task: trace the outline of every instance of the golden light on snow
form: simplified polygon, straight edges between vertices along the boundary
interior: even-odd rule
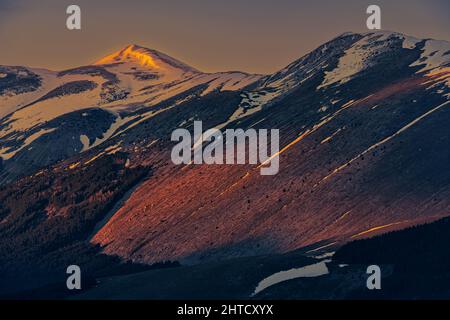
[[[158,64],[155,61],[148,53],[142,52],[142,48],[140,48],[134,45],[130,45],[122,50],[112,54],[96,62],[97,65],[102,64],[110,64],[120,62],[125,62],[131,60],[133,60],[145,67],[157,69],[159,68]]]

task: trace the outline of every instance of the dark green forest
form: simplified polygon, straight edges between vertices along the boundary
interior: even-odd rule
[[[417,226],[371,238],[351,242],[345,245],[337,251],[333,258],[333,262],[366,266],[374,264],[381,266],[382,270],[393,268],[392,274],[385,278],[383,290],[377,296],[377,293],[359,292],[355,293],[355,298],[403,298],[408,299],[435,298],[447,297],[450,293],[448,286],[450,282],[450,217],[424,225]]]

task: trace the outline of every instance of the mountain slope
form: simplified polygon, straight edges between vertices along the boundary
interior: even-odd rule
[[[45,239],[39,261],[62,259],[61,246],[70,252],[75,239],[89,247],[100,248],[102,253],[128,261],[150,263],[172,260],[187,264],[285,252],[308,246],[310,250],[331,249],[349,241],[438,219],[450,214],[449,130],[450,112],[450,44],[433,40],[421,40],[395,33],[383,33],[343,34],[270,76],[264,78],[239,73],[203,74],[157,52],[134,46],[128,47],[96,64],[49,75],[61,83],[29,99],[28,105],[2,119],[0,129],[3,164],[0,176],[4,182],[24,177],[4,186],[0,206],[0,230],[32,262],[35,253],[25,244],[42,241],[42,231],[52,225],[58,234],[68,234],[60,241]],[[170,158],[172,130],[182,127],[192,131],[195,120],[203,120],[203,128],[280,129],[280,172],[273,176],[261,176],[257,165],[204,165],[174,166]],[[17,76],[7,75],[9,95],[29,94],[50,83],[43,75],[39,83],[31,74],[24,75],[23,93],[17,93]],[[93,194],[85,193],[77,186],[77,193],[69,197],[70,191],[84,172],[100,172],[105,163],[117,169],[103,177],[83,182]],[[132,186],[124,172],[130,171],[153,173]],[[15,259],[8,248],[1,251],[0,261],[8,261],[9,272],[13,272]],[[84,206],[95,200],[108,206],[98,206],[95,215]],[[16,195],[19,191],[39,198],[29,202]],[[23,219],[16,219],[17,209],[24,213]],[[130,193],[123,202],[116,197]],[[127,181],[126,188],[122,188],[121,179]],[[119,186],[109,191],[108,185]]]
[[[130,45],[120,51],[102,59],[93,65],[57,72],[16,67],[1,67],[0,94],[2,105],[0,112],[0,156],[3,160],[3,172],[0,172],[0,183],[4,183],[86,150],[101,143],[113,135],[118,128],[134,120],[149,116],[154,112],[152,107],[180,95],[187,101],[195,96],[188,93],[197,88],[195,95],[202,96],[218,91],[238,91],[258,80],[262,76],[236,72],[228,72],[209,74],[198,71],[162,53],[134,45]],[[71,130],[66,130],[66,118],[70,118]],[[40,155],[34,154],[36,149],[40,149]],[[84,123],[89,123],[87,129]]]
[[[303,246],[325,241],[327,245],[432,220],[449,214],[449,176],[446,169],[450,155],[445,151],[450,135],[445,124],[448,120],[448,58],[431,69],[424,69],[431,59],[426,55],[428,40],[417,41],[413,47],[405,45],[411,39],[394,33],[360,35],[346,34],[326,44],[267,79],[254,90],[243,93],[247,97],[253,96],[244,113],[233,122],[226,121],[229,127],[277,128],[281,130],[282,143],[280,171],[276,176],[262,177],[255,166],[189,166],[182,170],[169,164],[140,187],[124,206],[94,238],[93,243],[102,245],[105,251],[145,263],[167,258],[196,263],[205,260],[292,250]],[[362,61],[356,71],[345,71],[345,61]],[[162,115],[149,120],[149,128],[167,119]],[[207,126],[223,127],[221,122]],[[263,91],[274,93],[269,99]],[[445,57],[441,50],[433,54]],[[168,154],[158,156],[168,158]]]

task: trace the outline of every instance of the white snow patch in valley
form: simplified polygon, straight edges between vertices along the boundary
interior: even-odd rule
[[[81,135],[80,138],[80,142],[81,142],[83,146],[81,151],[79,152],[83,152],[89,149],[89,146],[90,142],[89,137],[85,135]]]
[[[259,282],[252,296],[254,296],[267,288],[279,283],[290,280],[300,278],[308,278],[317,277],[328,274],[329,271],[326,264],[332,261],[330,260],[325,260],[318,263],[299,268],[295,268],[285,271],[275,273]]]

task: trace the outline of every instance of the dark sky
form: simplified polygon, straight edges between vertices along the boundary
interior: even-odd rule
[[[381,5],[383,29],[396,31],[422,38],[432,38],[450,40],[450,0],[304,0],[127,0],[0,0],[0,65],[24,65],[54,69],[61,69],[88,64],[131,43],[137,44],[162,51],[203,71],[239,70],[258,73],[269,73],[279,69],[337,35],[347,31],[366,32],[366,9],[369,4]],[[82,10],[82,31],[70,31],[66,29],[66,7],[70,4],[78,4]]]

